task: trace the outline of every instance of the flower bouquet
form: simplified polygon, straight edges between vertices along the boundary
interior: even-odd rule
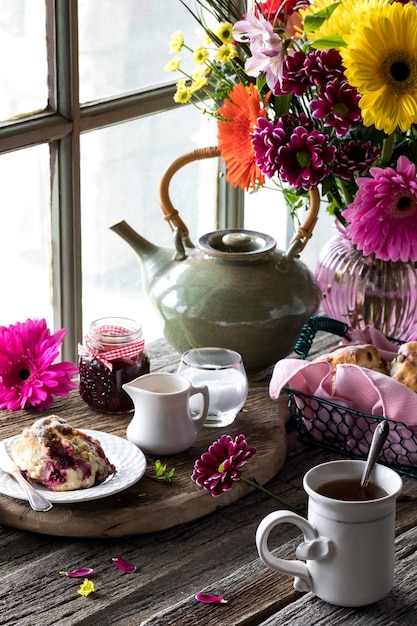
[[[322,197],[327,199],[327,210],[340,221],[352,243],[366,255],[371,253],[381,260],[417,261],[417,143],[416,139],[417,103],[417,3],[412,1],[374,0],[310,0],[261,0],[250,2],[234,0],[179,0],[194,16],[202,28],[202,44],[194,49],[189,47],[182,32],[177,30],[171,37],[171,59],[165,70],[182,73],[174,98],[179,103],[191,102],[217,121],[218,146],[226,166],[228,183],[246,190],[272,185],[281,189],[292,216],[302,206],[311,189],[319,188]],[[193,55],[196,65],[194,74],[181,69],[185,55]]]

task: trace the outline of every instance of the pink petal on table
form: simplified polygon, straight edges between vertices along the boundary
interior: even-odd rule
[[[206,593],[199,593],[195,595],[196,600],[197,600],[204,603],[227,603],[228,601],[223,598],[222,597]]]
[[[73,578],[80,577],[84,577],[89,576],[92,572],[93,574],[93,569],[91,568],[87,568],[83,567],[85,568],[80,568],[73,570],[69,572],[61,571],[60,574],[69,577],[75,577]]]
[[[124,560],[123,558],[118,557],[116,558],[112,558],[112,560],[116,567],[122,571],[130,573],[131,573],[137,570],[137,566]]]

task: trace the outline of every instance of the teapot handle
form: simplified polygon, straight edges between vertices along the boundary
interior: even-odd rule
[[[173,205],[169,193],[169,187],[172,177],[184,166],[196,160],[201,160],[211,158],[220,157],[221,153],[217,145],[212,147],[200,148],[185,154],[174,161],[166,170],[162,176],[160,181],[159,188],[160,206],[164,214],[164,218],[168,223],[172,231],[178,228],[181,232],[184,243],[187,247],[194,247],[194,244],[190,241],[188,228],[180,217],[178,212]],[[304,248],[311,237],[318,218],[318,214],[320,206],[320,196],[318,190],[315,188],[309,191],[310,199],[310,207],[304,222],[299,228],[290,242],[289,248],[286,252],[286,257],[290,259],[298,255]]]
[[[171,180],[178,170],[184,166],[196,160],[201,160],[220,156],[220,150],[214,146],[194,150],[194,151],[187,153],[175,160],[166,170],[162,176],[159,186],[159,191],[160,205],[164,214],[164,218],[168,223],[172,231],[179,228],[182,232],[182,237],[187,247],[194,247],[194,244],[190,241],[188,228],[180,217],[178,212],[173,205],[169,193],[169,187]]]

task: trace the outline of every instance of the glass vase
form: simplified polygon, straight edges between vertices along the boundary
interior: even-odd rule
[[[320,254],[316,270],[316,277],[322,293],[322,307],[328,316],[346,323],[352,328],[363,328],[367,325],[372,325],[387,336],[408,341],[417,338],[417,276],[415,264],[411,262],[381,261],[372,254],[366,256],[353,245],[342,229],[338,227],[338,233],[325,245]]]

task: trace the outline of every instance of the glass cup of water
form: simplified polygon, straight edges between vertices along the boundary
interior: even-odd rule
[[[241,355],[237,352],[226,348],[210,347],[203,347],[190,349],[182,355],[180,364],[177,373],[187,378],[194,386],[207,385],[209,392],[209,404],[208,415],[204,425],[208,427],[223,427],[232,423],[246,401],[248,389],[248,381]],[[201,398],[197,395],[190,399],[190,409],[197,412],[201,410]]]

